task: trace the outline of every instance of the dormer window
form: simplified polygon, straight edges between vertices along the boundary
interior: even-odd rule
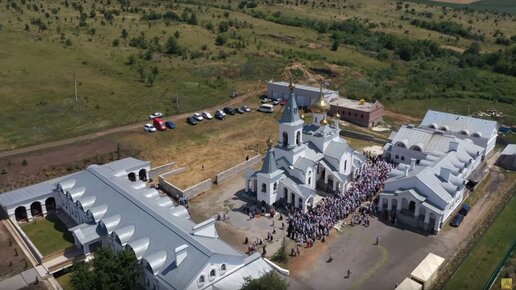
[[[205,283],[205,279],[204,275],[201,275],[198,280],[199,285],[200,284],[204,284]]]
[[[223,263],[221,266],[220,270],[221,274],[224,274],[226,270],[226,264]]]

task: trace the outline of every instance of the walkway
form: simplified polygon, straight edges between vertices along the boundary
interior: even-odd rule
[[[30,284],[34,283],[37,280],[42,281],[42,273],[46,272],[41,265],[36,267],[37,268],[32,268],[25,271],[17,275],[2,281],[0,281],[0,289],[18,289],[26,287]]]

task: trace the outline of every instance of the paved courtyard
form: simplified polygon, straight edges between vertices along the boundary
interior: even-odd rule
[[[460,228],[451,228],[447,226],[436,236],[419,233],[406,229],[400,225],[394,226],[372,217],[369,227],[359,226],[354,227],[344,226],[340,232],[333,230],[324,244],[317,240],[313,248],[301,248],[301,256],[291,257],[288,265],[291,275],[288,279],[291,289],[394,289],[395,285],[410,275],[413,270],[430,251],[447,259],[453,254],[458,244],[469,235],[485,208],[489,208],[490,199],[488,194],[476,203]],[[243,190],[244,184],[243,174],[233,178],[191,201],[189,210],[194,221],[198,222],[210,217],[214,217],[227,211],[226,220],[217,222],[217,228],[222,239],[245,253],[248,246],[243,243],[246,236],[252,241],[261,236],[265,239],[268,232],[272,232],[272,219],[265,217],[258,217],[251,220],[243,210],[248,198]],[[280,229],[281,223],[278,213],[274,219],[277,233],[272,243],[266,243],[268,258],[278,250],[285,231]],[[375,245],[376,235],[380,235],[380,245]],[[346,277],[347,269],[351,269],[351,277]],[[327,262],[331,252],[334,261]],[[259,246],[256,251],[261,252],[263,247]],[[289,240],[289,249],[294,243]]]

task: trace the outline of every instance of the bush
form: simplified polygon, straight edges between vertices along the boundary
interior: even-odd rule
[[[24,160],[22,161],[21,165],[24,166],[28,165],[28,163],[26,159],[22,159]]]
[[[215,42],[215,43],[217,46],[221,46],[227,43],[227,37],[224,35],[220,34],[216,37]]]

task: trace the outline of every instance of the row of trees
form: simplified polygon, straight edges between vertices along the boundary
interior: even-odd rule
[[[484,41],[485,38],[484,35],[473,33],[468,29],[467,29],[461,24],[456,22],[450,21],[444,21],[440,22],[420,20],[418,19],[414,19],[410,21],[410,24],[418,27],[439,32],[445,34],[453,36],[457,36],[478,41]]]
[[[480,51],[480,45],[474,41],[471,45],[461,56],[459,62],[459,67],[474,67],[491,70],[495,72],[512,76],[516,76],[516,46],[502,50],[489,53],[481,54]]]

